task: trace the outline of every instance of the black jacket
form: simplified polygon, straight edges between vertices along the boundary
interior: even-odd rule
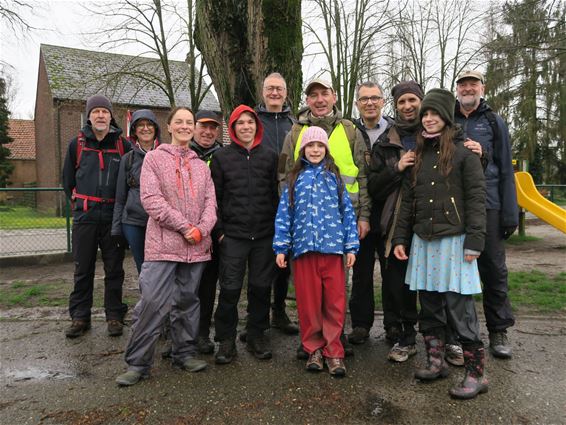
[[[274,222],[278,204],[277,171],[278,156],[274,151],[260,144],[253,147],[250,151],[234,142],[224,148],[217,151],[212,158],[211,165],[212,177],[215,185],[218,208],[218,218],[215,230],[216,234],[235,238],[252,240],[274,236]]]
[[[63,187],[67,196],[72,199],[73,189],[79,194],[110,200],[115,198],[116,186],[121,157],[118,153],[104,152],[102,156],[104,163],[102,168],[98,152],[82,149],[80,157],[80,162],[77,167],[78,136],[69,142],[62,173]],[[80,199],[74,199],[73,216],[74,223],[105,224],[112,223],[113,216],[114,202],[107,202],[84,201]],[[98,142],[89,123],[82,128],[86,141],[85,146],[92,149],[111,150],[117,149],[118,143],[122,130],[115,125],[111,125],[109,132],[103,140]],[[131,143],[122,138],[124,152],[131,151]],[[115,124],[114,119],[111,124]]]
[[[217,140],[210,148],[205,148],[200,145],[193,140],[190,144],[190,148],[198,155],[198,157],[209,165],[213,156],[218,150],[223,148],[223,144]]]
[[[399,218],[392,241],[393,247],[400,244],[408,247],[413,232],[423,239],[428,240],[466,233],[464,248],[479,251],[483,251],[486,226],[485,191],[485,180],[482,166],[479,157],[463,145],[463,137],[460,131],[455,141],[456,147],[452,163],[453,167],[451,173],[446,177],[442,176],[437,165],[439,157],[438,139],[425,141],[421,168],[414,186],[410,174],[403,182],[402,202]]]
[[[289,106],[285,105],[282,111],[276,113],[267,111],[265,105],[261,104],[256,108],[256,112],[263,125],[264,131],[262,141],[262,145],[271,149],[278,155],[281,153],[285,137],[290,130],[294,122]]]

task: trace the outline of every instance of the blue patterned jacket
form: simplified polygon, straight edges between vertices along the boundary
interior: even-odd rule
[[[293,259],[308,252],[316,252],[326,254],[337,254],[352,253],[356,254],[359,248],[359,241],[355,215],[351,201],[345,189],[340,198],[338,191],[338,183],[335,175],[323,168],[323,163],[313,165],[303,159],[308,164],[299,175],[295,184],[294,193],[294,207],[290,208],[289,201],[288,187],[286,187],[281,197],[275,223],[275,234],[273,242],[273,248],[276,254],[288,254],[291,250]]]

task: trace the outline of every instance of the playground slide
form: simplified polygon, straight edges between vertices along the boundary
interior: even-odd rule
[[[516,172],[515,177],[517,196],[519,206],[531,212],[544,221],[553,226],[562,232],[566,234],[566,211],[557,205],[548,200],[538,192],[531,175],[527,172]]]

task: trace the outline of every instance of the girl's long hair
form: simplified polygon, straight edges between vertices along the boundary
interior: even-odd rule
[[[287,179],[289,199],[289,203],[292,208],[294,205],[294,189],[299,175],[306,165],[306,160],[304,151],[304,147],[300,152],[300,153],[292,169],[288,175]],[[334,174],[338,184],[338,191],[339,199],[341,199],[344,189],[344,184],[341,178],[339,170],[334,161],[328,149],[326,149],[323,168]]]
[[[452,170],[452,161],[455,150],[454,137],[456,133],[454,127],[446,125],[443,129],[439,138],[440,157],[438,163],[440,173],[446,178]],[[422,134],[422,127],[420,132],[418,131],[416,140],[415,157],[415,164],[412,171],[412,182],[413,188],[416,184],[417,175],[422,167],[422,157],[426,141]]]

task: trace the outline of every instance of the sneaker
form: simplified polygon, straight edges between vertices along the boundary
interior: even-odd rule
[[[408,357],[414,356],[417,352],[416,345],[413,344],[405,346],[401,346],[398,342],[392,348],[388,354],[388,359],[392,361],[398,362],[400,363],[405,362],[410,358]]]
[[[247,339],[247,348],[257,359],[264,360],[268,360],[272,358],[272,354],[268,337],[263,335],[256,337]]]
[[[231,339],[226,339],[228,340],[220,341],[219,348],[215,356],[215,360],[216,364],[228,364],[232,362],[233,358],[237,355],[237,351],[235,341]]]
[[[346,375],[346,370],[343,359],[339,358],[326,358],[326,364],[329,370],[330,375],[337,377],[342,377]]]
[[[67,338],[74,338],[82,336],[85,332],[91,328],[91,322],[83,320],[73,320],[71,325],[65,330],[65,334]]]
[[[400,329],[397,327],[393,326],[389,328],[386,328],[386,332],[385,339],[391,344],[393,344],[398,343],[401,337],[402,333]]]
[[[298,326],[291,322],[285,310],[286,309],[272,309],[272,316],[271,327],[278,329],[284,333],[290,335],[294,335],[298,334],[299,330]]]
[[[174,362],[173,365],[189,372],[197,372],[205,369],[208,365],[206,361],[192,357],[188,357],[184,361]]]
[[[352,345],[348,340],[348,339],[345,334],[341,334],[340,340],[343,346],[344,352],[346,357],[349,357],[354,355],[354,350]]]
[[[107,327],[108,335],[111,336],[121,336],[123,333],[123,324],[121,321],[117,320],[108,320],[107,323]]]
[[[309,371],[322,371],[324,366],[323,363],[323,359],[322,350],[318,349],[310,355],[308,360],[306,364],[306,369]]]
[[[128,371],[116,377],[115,382],[120,386],[130,386],[134,385],[143,379],[147,379],[148,375],[142,373],[137,371]]]
[[[445,344],[445,360],[450,364],[454,366],[464,366],[464,355],[462,347],[458,345],[454,344]]]
[[[359,345],[363,344],[368,340],[369,336],[369,331],[366,329],[362,327],[354,327],[353,331],[348,335],[348,341],[352,344]]]
[[[299,360],[306,360],[309,358],[309,354],[305,351],[303,346],[301,342],[299,345],[299,346],[296,351],[296,358]]]
[[[197,342],[197,351],[201,354],[212,354],[214,351],[215,346],[213,342],[211,341],[209,337],[198,337]]]
[[[490,351],[493,356],[498,358],[507,359],[512,358],[512,349],[509,344],[507,333],[503,331],[504,332],[494,332],[489,334],[490,347]]]

